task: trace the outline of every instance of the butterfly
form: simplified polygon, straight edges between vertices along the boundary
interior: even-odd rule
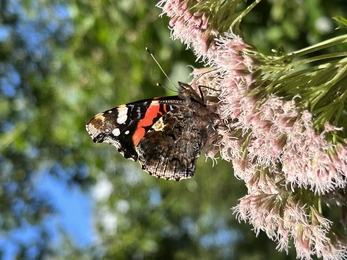
[[[127,159],[138,160],[141,165],[143,170],[154,176],[168,180],[179,180],[193,177],[196,169],[196,161],[203,149],[208,145],[209,136],[213,135],[215,131],[214,126],[218,116],[213,111],[205,102],[202,93],[198,94],[189,84],[178,82],[180,87],[179,95],[142,100],[119,106],[98,114],[92,118],[86,126],[87,131],[95,143],[108,143],[116,147],[121,154]]]

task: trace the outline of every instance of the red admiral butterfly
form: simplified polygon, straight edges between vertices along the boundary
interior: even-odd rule
[[[117,107],[98,114],[86,125],[86,129],[94,142],[99,143],[105,142],[115,146],[122,155],[127,158],[139,161],[143,169],[151,175],[168,180],[177,180],[190,178],[194,175],[196,167],[196,161],[200,154],[207,144],[208,137],[214,133],[214,126],[217,116],[204,101],[192,88],[189,84],[179,82],[180,90],[178,96],[173,96],[156,98],[138,101]]]

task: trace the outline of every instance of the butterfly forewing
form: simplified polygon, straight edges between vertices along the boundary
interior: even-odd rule
[[[148,129],[161,117],[161,115],[175,108],[175,103],[182,103],[182,100],[175,96],[173,97],[169,97],[139,101],[120,106],[103,112],[96,115],[86,126],[87,131],[93,140],[93,141],[98,143],[105,142],[115,146],[122,155],[126,158],[137,160],[138,157],[135,148],[139,141],[145,134]]]

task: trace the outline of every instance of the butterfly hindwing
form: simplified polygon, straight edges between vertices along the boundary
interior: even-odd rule
[[[206,143],[208,132],[208,123],[204,123],[198,120],[202,113],[209,111],[202,109],[196,111],[189,106],[183,105],[175,109],[164,114],[151,128],[141,140],[136,148],[142,168],[152,175],[162,178],[176,180],[191,178],[194,174],[196,166],[196,161]],[[208,118],[207,113],[205,118]]]

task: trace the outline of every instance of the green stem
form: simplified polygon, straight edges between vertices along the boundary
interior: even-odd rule
[[[336,84],[340,77],[344,77],[342,76],[346,75],[347,70],[347,66],[344,66],[333,78],[324,84],[325,85],[332,85]],[[341,63],[343,63],[347,61],[346,57],[345,59],[341,60]]]
[[[230,28],[233,28],[242,21],[242,20],[256,5],[262,0],[256,0],[250,5],[235,19],[234,20],[231,25]]]
[[[309,63],[315,62],[316,61],[320,61],[326,59],[332,59],[336,58],[345,57],[347,56],[347,52],[340,52],[342,53],[330,54],[322,55],[298,61],[288,64],[288,67],[295,68],[295,67]]]
[[[284,56],[284,58],[289,59],[293,59],[319,50],[333,46],[338,44],[347,42],[347,35],[343,35],[343,36],[336,37],[322,42],[312,46],[305,48],[301,50],[290,53]]]

